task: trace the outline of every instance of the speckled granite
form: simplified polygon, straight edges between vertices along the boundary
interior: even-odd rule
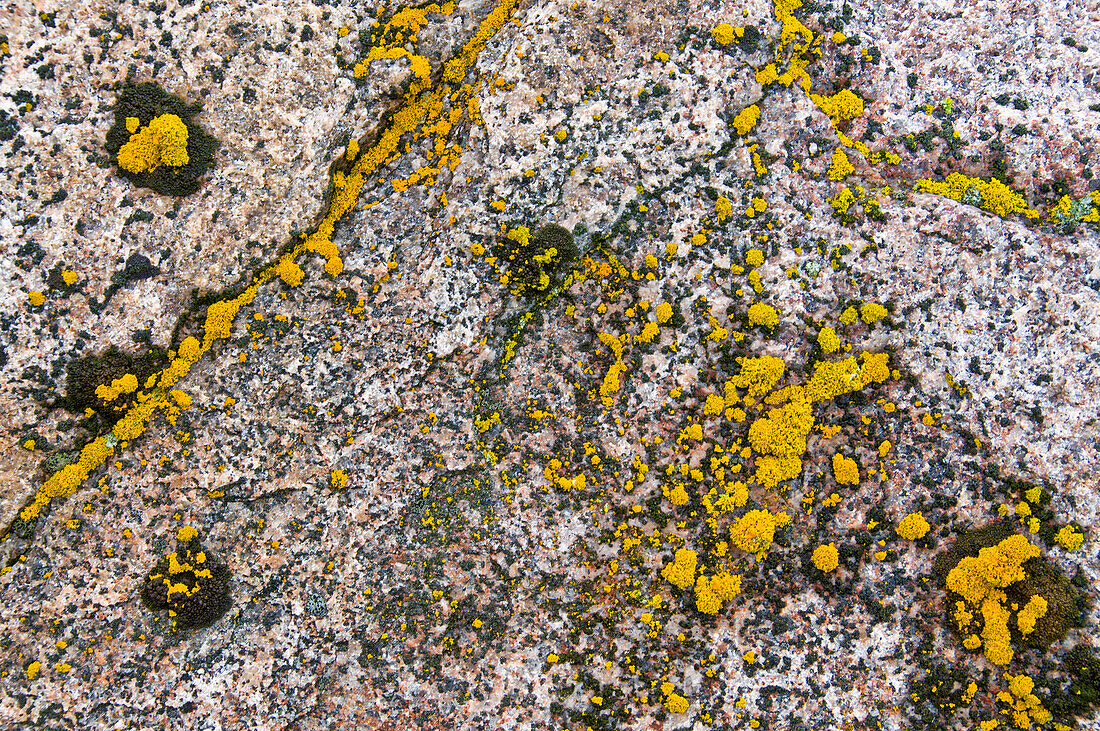
[[[1001,716],[1002,671],[963,647],[944,622],[944,589],[928,577],[936,555],[960,529],[987,523],[1022,500],[1020,480],[1039,484],[1051,498],[1044,525],[1083,525],[1085,544],[1071,552],[1034,536],[1046,555],[1097,599],[1100,440],[1095,394],[1100,378],[1100,235],[1095,224],[1062,225],[1047,214],[1065,194],[1076,202],[1098,189],[1100,16],[1098,5],[861,3],[798,9],[802,22],[826,39],[809,71],[813,95],[853,89],[866,107],[839,132],[899,160],[872,163],[847,146],[855,172],[841,183],[828,176],[839,129],[801,88],[757,81],[781,39],[773,5],[528,3],[491,35],[468,77],[478,100],[442,137],[413,140],[366,181],[358,205],[334,229],[344,271],[327,277],[318,258],[302,257],[303,284],[269,281],[179,385],[194,401],[171,425],[160,415],[73,495],[52,501],[29,536],[7,532],[0,586],[0,727],[81,728],[771,728],[971,728]],[[378,59],[356,79],[378,9],[350,3],[15,5],[0,9],[0,154],[0,265],[7,274],[0,289],[0,517],[6,531],[48,476],[42,463],[95,437],[55,402],[75,357],[144,339],[166,349],[201,330],[202,298],[245,283],[326,213],[332,166],[353,139],[367,147],[414,82],[406,59]],[[774,491],[752,484],[749,504],[793,517],[763,557],[738,556],[743,593],[711,617],[660,576],[679,545],[711,550],[700,499],[675,507],[662,490],[666,467],[703,469],[748,426],[704,411],[743,356],[781,356],[794,384],[810,377],[819,326],[832,325],[854,352],[890,353],[891,379],[817,406],[801,477]],[[116,174],[102,146],[118,90],[129,76],[205,105],[197,119],[222,143],[200,192],[178,200],[133,187]],[[233,608],[209,628],[179,631],[141,604],[141,584],[187,524],[232,574]],[[549,222],[571,228],[584,255],[563,292],[542,302],[510,294],[495,247],[502,231]],[[999,216],[912,186],[953,173],[1004,177],[1041,216]],[[409,48],[440,70],[484,24],[495,5],[464,1],[450,14],[434,13]],[[1096,639],[1096,603],[1050,652],[1019,651],[1007,670],[1036,677],[1044,703],[1058,696],[1065,651]],[[917,684],[954,669],[980,686],[968,707],[946,711]],[[462,147],[461,159],[428,185],[394,186],[432,163],[437,139]],[[881,205],[840,215],[830,203],[844,186],[867,190]],[[715,44],[710,29],[722,22],[760,29],[760,43]],[[888,305],[885,321],[839,326],[842,311],[869,301]],[[921,544],[897,538],[896,521],[919,510],[933,527]],[[600,392],[618,357],[599,333],[627,337],[621,388]],[[859,460],[861,484],[837,486],[830,463],[837,451]],[[648,344],[637,337],[662,301],[678,314]],[[758,299],[779,311],[776,330],[749,326],[746,311]],[[818,544],[840,546],[840,569],[824,575],[809,558]],[[117,285],[130,255],[145,255],[157,273]],[[745,137],[734,132],[733,116],[757,102],[762,117]],[[763,253],[758,294],[745,273],[750,248]],[[686,714],[668,712],[664,681],[690,702]],[[717,221],[717,197],[733,202],[730,220]],[[79,275],[72,286],[49,282],[63,269]],[[691,423],[705,426],[701,441],[682,436]],[[333,488],[332,471],[346,471],[347,488]]]

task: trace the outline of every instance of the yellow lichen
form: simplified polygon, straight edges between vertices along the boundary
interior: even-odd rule
[[[770,330],[774,330],[777,326],[779,322],[779,314],[775,308],[765,303],[759,302],[755,302],[749,307],[748,314],[749,325],[766,327]]]
[[[337,469],[330,472],[330,484],[332,488],[339,490],[343,489],[347,487],[349,478],[345,470]]]
[[[930,525],[919,511],[907,515],[900,521],[896,529],[897,534],[903,538],[910,540],[917,540],[924,537],[930,529]]]
[[[776,526],[776,517],[767,510],[751,510],[735,522],[730,529],[731,543],[747,553],[760,554],[770,546],[773,540]]]
[[[811,100],[832,120],[833,124],[861,117],[864,111],[864,102],[860,97],[847,88],[831,96],[823,96],[815,94],[810,95]]]
[[[859,485],[859,472],[857,462],[838,453],[832,457],[832,466],[835,480],[838,484],[845,485]]]
[[[723,47],[727,46],[735,40],[735,32],[733,26],[727,23],[722,23],[712,28],[711,32],[712,36],[717,43]]]
[[[1061,528],[1055,537],[1058,544],[1068,551],[1075,551],[1082,545],[1084,538],[1083,533],[1074,529],[1072,526],[1067,525]]]
[[[754,104],[741,110],[734,118],[733,123],[734,127],[738,134],[743,136],[747,134],[755,127],[760,118],[761,112],[758,105]]]
[[[117,156],[119,166],[127,171],[138,174],[153,171],[162,165],[177,167],[187,164],[190,160],[187,152],[188,130],[180,117],[174,114],[166,114],[153,118],[146,127],[133,133],[128,141],[120,148]],[[127,129],[131,126],[127,119]]]
[[[1003,218],[1015,214],[1023,214],[1030,218],[1037,218],[1039,213],[1030,209],[1022,195],[1014,191],[999,180],[995,179],[986,180],[975,177],[969,177],[957,172],[949,174],[944,182],[940,182],[924,179],[917,181],[914,187],[915,191],[932,193],[966,203],[972,202],[980,208]]]
[[[860,316],[863,322],[869,325],[882,319],[888,315],[887,309],[879,303],[870,302],[862,305],[860,309]]]
[[[820,570],[827,573],[833,571],[838,568],[839,562],[839,553],[834,543],[830,543],[818,546],[813,552],[811,558],[815,566]]]
[[[716,200],[715,207],[715,212],[717,218],[720,224],[732,217],[733,210],[731,201],[726,196],[721,196]]]
[[[849,159],[844,151],[838,148],[834,152],[832,158],[832,162],[827,172],[829,179],[835,182],[843,181],[849,175],[855,172],[854,166],[850,163]]]
[[[695,572],[697,564],[697,553],[690,549],[681,548],[676,551],[674,561],[666,566],[662,571],[662,576],[670,583],[682,589],[686,589],[695,585]]]
[[[817,342],[823,353],[827,355],[835,352],[840,349],[841,344],[836,332],[832,327],[824,327],[818,332]]]

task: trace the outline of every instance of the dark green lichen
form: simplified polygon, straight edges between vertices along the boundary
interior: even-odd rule
[[[166,353],[153,347],[137,353],[126,352],[112,346],[103,352],[84,356],[68,363],[66,379],[66,395],[54,404],[75,413],[83,413],[89,408],[108,424],[114,424],[133,403],[133,394],[125,394],[110,402],[103,400],[96,395],[96,388],[101,385],[107,385],[129,373],[134,375],[138,382],[139,390],[149,376],[163,368],[167,363]]]
[[[506,237],[500,240],[496,253],[507,264],[509,272],[509,286],[515,294],[526,296],[537,296],[561,284],[570,272],[580,253],[573,236],[568,229],[556,224],[546,224],[525,242]]]
[[[201,177],[213,167],[213,156],[219,142],[192,119],[201,110],[201,103],[189,104],[180,97],[170,94],[152,82],[137,84],[127,83],[123,88],[114,110],[115,120],[107,134],[105,146],[112,162],[117,166],[119,149],[130,140],[131,133],[127,130],[126,121],[127,117],[136,117],[143,128],[155,117],[165,114],[176,114],[183,122],[188,130],[187,151],[189,160],[186,164],[176,167],[164,165],[143,173],[135,173],[119,167],[117,172],[139,187],[148,187],[163,195],[185,196],[195,192],[199,189]]]
[[[198,628],[210,626],[228,610],[232,603],[229,587],[230,574],[227,567],[203,550],[196,538],[188,542],[178,545],[176,553],[162,558],[147,576],[142,589],[142,600],[146,607],[152,611],[168,610],[177,628],[184,629]],[[174,554],[177,571],[172,573]]]

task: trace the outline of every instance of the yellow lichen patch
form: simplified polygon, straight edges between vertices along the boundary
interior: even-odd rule
[[[1034,724],[1041,726],[1050,722],[1052,718],[1051,712],[1042,706],[1041,700],[1033,692],[1035,686],[1034,682],[1029,676],[1021,674],[1014,676],[1005,672],[1005,677],[1009,682],[1008,692],[1002,691],[997,694],[997,700],[1009,707],[1006,713],[1011,716],[1015,727],[1021,729],[1028,729]],[[1056,729],[1063,726],[1057,723],[1053,725]]]
[[[770,330],[774,330],[778,326],[779,320],[779,315],[777,310],[773,307],[765,303],[759,302],[755,302],[749,307],[748,314],[748,318],[750,325],[764,327]]]
[[[102,384],[98,385],[95,390],[96,397],[104,401],[109,402],[115,400],[122,395],[132,393],[137,389],[138,383],[135,375],[128,373],[117,379],[113,380],[110,385]]]
[[[65,285],[70,287],[78,281],[79,275],[75,272],[67,269],[63,269],[61,275],[62,275],[62,279]]]
[[[712,590],[709,577],[700,575],[696,582],[695,586],[696,608],[702,613],[711,615],[715,615],[721,610],[722,602],[716,593]]]
[[[917,540],[924,537],[930,529],[930,525],[920,512],[915,512],[907,515],[901,520],[896,528],[896,533],[903,538],[910,540]]]
[[[873,302],[863,304],[860,308],[860,316],[863,322],[869,325],[882,319],[888,315],[887,309],[881,304]]]
[[[827,172],[829,179],[835,182],[843,181],[849,175],[855,172],[854,166],[850,163],[849,159],[844,151],[838,148],[834,151],[831,164]]]
[[[967,606],[979,608],[984,622],[981,638],[985,656],[995,665],[1006,665],[1013,657],[1009,627],[1011,615],[1003,589],[1026,578],[1022,566],[1026,561],[1039,555],[1040,551],[1023,536],[1015,534],[992,547],[981,548],[978,557],[964,557],[947,575],[947,588],[962,598],[963,602],[958,602],[955,616],[962,630],[966,629],[972,615]],[[1017,624],[1023,634],[1028,634],[1034,627],[1035,621],[1045,615],[1046,601],[1041,596],[1029,603],[1017,613]],[[976,649],[978,645],[971,635],[964,644],[968,649]],[[1032,628],[1024,633],[1025,626]]]
[[[36,660],[26,666],[25,671],[28,680],[34,680],[39,674],[41,670],[41,662]]]
[[[673,310],[671,304],[667,302],[660,302],[655,309],[655,313],[658,323],[665,324],[670,320],[673,314]]]
[[[731,201],[726,196],[719,196],[715,204],[715,213],[719,223],[726,221],[732,217],[733,210]]]
[[[938,182],[926,179],[918,180],[914,187],[914,191],[932,193],[965,203],[976,205],[982,209],[1003,218],[1015,214],[1023,214],[1030,218],[1039,218],[1039,212],[1030,209],[1022,195],[1016,192],[997,179],[985,180],[981,178],[966,176],[958,172],[949,174],[944,182]]]
[[[1076,530],[1071,526],[1068,525],[1061,528],[1055,537],[1058,544],[1068,551],[1075,551],[1082,545],[1084,538],[1083,533]]]
[[[662,576],[670,583],[682,589],[686,589],[695,585],[695,574],[697,563],[697,553],[690,549],[681,548],[676,551],[674,561],[666,566],[662,571]]]
[[[736,39],[734,27],[728,23],[721,23],[711,29],[711,33],[714,40],[723,47],[727,46]]]
[[[762,250],[755,248],[750,248],[745,255],[745,261],[748,266],[753,267],[759,267],[764,263],[765,257]]]
[[[188,525],[180,528],[177,532],[177,540],[181,543],[188,543],[198,537],[198,531],[192,526]]]
[[[846,485],[859,485],[859,472],[857,462],[838,453],[833,455],[832,465],[834,476],[837,484]]]
[[[733,123],[734,127],[738,134],[743,136],[747,134],[755,127],[760,118],[761,112],[758,105],[754,104],[741,110],[734,118]]]
[[[836,213],[842,215],[847,213],[852,205],[857,201],[856,197],[853,193],[850,188],[846,187],[841,190],[831,199],[829,199],[829,203]]]
[[[473,114],[476,85],[450,86],[462,82],[490,38],[502,28],[515,11],[519,0],[501,0],[455,56],[445,62],[441,81],[432,86],[429,60],[408,50],[429,12],[452,13],[454,3],[399,10],[376,38],[381,39],[378,53],[369,53],[367,58],[407,58],[416,77],[370,148],[360,149],[350,170],[333,173],[333,192],[323,218],[314,230],[284,256],[293,263],[306,251],[325,258],[325,273],[338,276],[344,268],[332,239],[336,224],[357,206],[366,180],[401,154],[402,140],[419,127],[436,125],[443,116],[445,99]],[[39,489],[32,503],[21,511],[20,518],[32,521],[51,500],[72,494],[114,451],[115,441],[124,442],[140,437],[157,411],[167,408],[172,388],[217,341],[229,339],[238,310],[252,303],[260,287],[287,272],[293,281],[297,273],[281,261],[260,271],[240,294],[211,304],[207,309],[202,340],[187,338],[167,367],[157,375],[149,393],[139,394],[138,402],[116,423],[110,436],[102,436],[83,448],[80,459],[51,476]],[[138,131],[119,153],[120,166],[135,172],[163,165],[185,165],[186,140],[179,130],[187,127],[173,115],[164,115]],[[356,74],[366,74],[366,64],[357,64]]]
[[[27,298],[28,303],[33,307],[41,307],[45,302],[45,297],[42,292],[34,291],[29,291]]]
[[[1032,595],[1026,605],[1017,613],[1017,625],[1022,635],[1026,636],[1034,631],[1037,620],[1045,616],[1048,610],[1048,603],[1046,599],[1039,595]]]
[[[770,546],[773,540],[777,522],[776,516],[766,510],[751,510],[735,522],[730,529],[731,543],[747,553],[760,554]]]
[[[839,553],[834,543],[818,545],[812,553],[811,560],[818,569],[826,573],[836,570],[839,565]]]
[[[831,119],[834,125],[840,122],[861,117],[864,111],[864,102],[860,97],[847,88],[831,96],[823,96],[815,94],[810,95],[811,100]]]
[[[146,127],[131,134],[130,138],[118,151],[118,163],[121,168],[136,174],[150,172],[163,165],[174,167],[185,165],[190,161],[187,151],[188,131],[180,117],[174,114],[166,114],[153,118]],[[127,130],[131,126],[129,117],[127,121]]]
[[[627,368],[622,359],[623,355],[623,343],[613,335],[606,333],[599,333],[598,336],[601,342],[611,350],[616,358],[615,362],[610,366],[600,386],[601,399],[605,406],[611,407],[613,401],[614,394],[618,392],[622,385],[622,380]]]
[[[832,327],[824,327],[818,332],[817,342],[823,353],[827,355],[831,354],[839,350],[841,344],[836,332]]]
[[[349,479],[347,472],[341,469],[331,470],[329,478],[330,485],[334,489],[341,490],[347,487]]]

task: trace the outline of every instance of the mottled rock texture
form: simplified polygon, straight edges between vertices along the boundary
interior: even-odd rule
[[[0,596],[0,726],[52,728],[496,728],[972,728],[989,719],[1011,724],[1004,672],[1035,678],[1037,698],[1064,724],[1097,725],[1068,712],[1063,656],[1097,636],[1100,325],[1100,202],[1100,12],[1095,2],[868,2],[806,4],[467,2],[439,7],[169,0],[165,3],[13,3],[0,9],[0,476]],[[1021,645],[1004,669],[965,649],[945,618],[952,602],[930,569],[959,531],[999,520],[1030,537],[1083,594],[1076,627],[1045,653]],[[189,102],[220,146],[196,194],[175,198],[134,186],[113,168],[104,145],[121,89],[148,80]],[[734,404],[725,385],[750,357],[778,356],[786,365],[779,387],[808,384],[819,363],[866,353],[888,353],[890,375],[813,404],[798,478],[763,487],[749,429],[785,396]],[[113,347],[158,364],[118,401],[131,409],[159,387],[144,378],[210,331],[207,308],[258,285],[225,336],[212,339],[138,438],[116,440],[112,418],[74,408],[65,387],[70,364]],[[184,630],[142,604],[144,578],[168,560],[185,525],[228,570],[233,606],[209,628]],[[572,231],[580,255],[534,296],[514,294],[509,272],[542,272],[544,264],[505,260],[548,222]],[[707,575],[724,568],[742,577],[742,593],[712,616],[660,575],[679,547],[695,549]],[[23,512],[46,482],[97,438],[113,451],[72,494],[56,497],[30,521]],[[1016,190],[1028,211],[997,215],[976,187],[953,198],[916,189],[956,173]],[[728,546],[730,522],[753,508],[791,517],[761,555]],[[343,266],[334,277],[319,256],[290,250],[356,189],[330,233]],[[858,113],[833,121],[823,100],[848,88],[864,103]],[[933,529],[917,543],[897,537],[893,526],[920,511]],[[835,453],[857,459],[860,484],[838,485],[831,464]],[[822,544],[837,544],[840,567],[826,575],[809,558]],[[743,480],[748,500],[725,513],[707,508]],[[1053,537],[1067,523],[1084,530],[1084,544],[1070,552]],[[777,326],[754,326],[747,311],[757,301],[776,309]],[[817,335],[827,325],[840,334],[841,351],[823,354]],[[760,121],[741,136],[732,119],[755,103]],[[872,323],[842,315],[881,303],[889,315]],[[710,30],[723,22],[743,31],[724,47]],[[855,172],[829,174],[843,149]],[[796,16],[814,40],[800,50]]]

